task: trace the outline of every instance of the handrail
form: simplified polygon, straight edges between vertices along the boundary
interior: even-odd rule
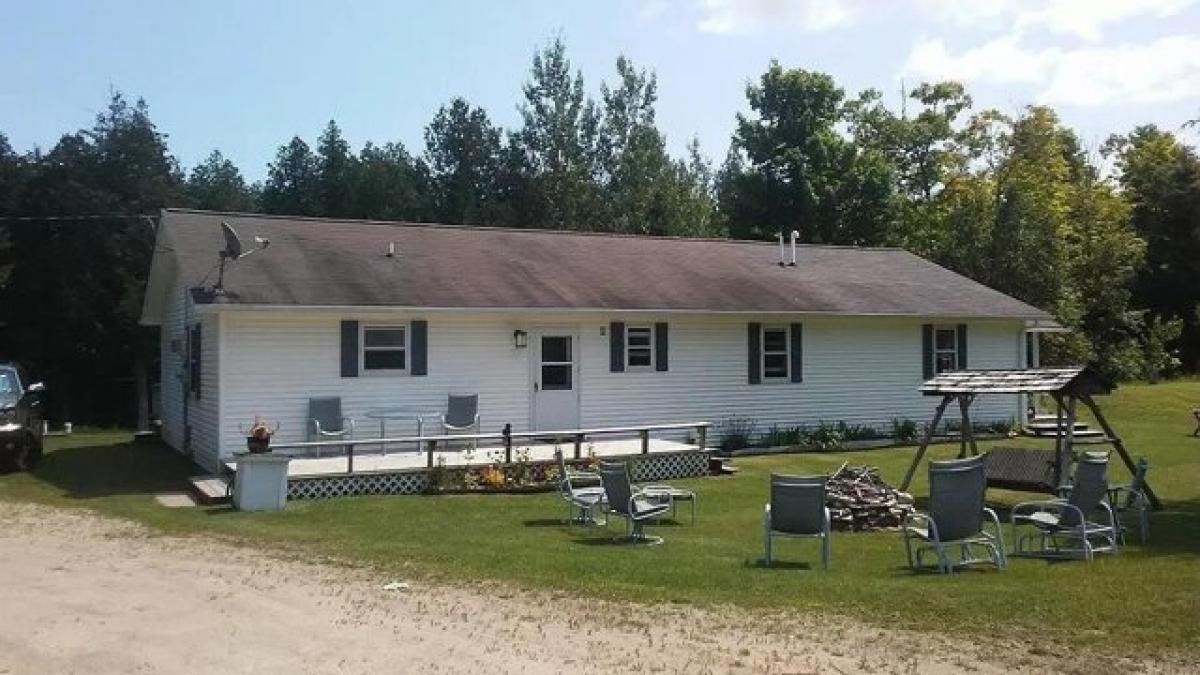
[[[445,441],[504,439],[506,435],[502,432],[471,434],[446,434],[381,438],[356,438],[340,440],[316,441],[303,441],[271,444],[271,449],[300,449],[357,445],[371,445]],[[513,439],[526,438],[560,437],[567,438],[582,434],[586,436],[625,433],[636,433],[644,430],[659,431],[708,428],[713,424],[709,422],[692,422],[655,425],[548,431],[511,432],[508,436]]]
[[[509,424],[501,432],[491,433],[424,435],[387,438],[355,438],[319,441],[302,441],[286,443],[272,443],[271,450],[302,450],[311,448],[346,447],[349,473],[353,473],[354,447],[361,445],[383,445],[408,443],[427,444],[428,466],[433,467],[437,442],[496,440],[503,441],[507,463],[511,463],[513,440],[551,437],[561,439],[571,439],[574,443],[576,460],[580,457],[581,444],[587,436],[624,434],[638,434],[641,438],[641,452],[647,455],[649,451],[649,433],[653,431],[664,431],[697,429],[700,448],[706,447],[707,432],[712,422],[692,422],[622,427],[602,427],[587,429],[512,432]]]

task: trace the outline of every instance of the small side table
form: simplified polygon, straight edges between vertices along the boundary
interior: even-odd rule
[[[391,420],[416,420],[417,436],[420,437],[424,435],[424,418],[440,416],[443,411],[417,406],[399,406],[395,407],[371,409],[365,412],[364,416],[370,419],[378,420],[380,427],[380,439],[386,439],[386,421]],[[422,451],[421,443],[417,443],[416,452]],[[386,454],[386,448],[381,444],[381,454]]]
[[[691,524],[695,525],[696,507],[699,498],[694,491],[688,490],[667,485],[650,485],[641,489],[640,494],[650,500],[669,503],[671,508],[671,516],[673,520],[677,520],[676,515],[677,503],[681,501],[689,502],[691,510]]]

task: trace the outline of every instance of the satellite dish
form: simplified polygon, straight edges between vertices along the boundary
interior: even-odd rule
[[[234,261],[247,256],[258,250],[262,250],[269,246],[269,240],[260,236],[254,236],[255,249],[246,252],[237,233],[225,220],[219,224],[225,241],[225,248],[219,251],[219,264],[218,279],[212,290],[215,295],[222,295],[224,291],[223,285],[226,261]]]
[[[221,225],[222,232],[224,236],[226,246],[224,250],[220,252],[222,258],[235,260],[242,256],[243,247],[239,238],[235,230],[226,222],[222,220]]]

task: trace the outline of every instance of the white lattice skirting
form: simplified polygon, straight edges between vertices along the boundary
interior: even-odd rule
[[[288,478],[288,499],[320,499],[358,495],[393,495],[418,494],[426,491],[430,484],[430,469],[409,469],[400,471],[323,475]],[[711,452],[692,450],[688,451],[628,456],[614,459],[627,459],[630,463],[631,476],[635,482],[650,482],[708,475]]]

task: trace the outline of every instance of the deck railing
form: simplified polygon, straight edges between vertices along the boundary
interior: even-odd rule
[[[293,456],[295,451],[328,448],[344,449],[347,457],[347,473],[353,473],[355,447],[363,445],[381,446],[385,455],[387,445],[406,444],[417,444],[426,448],[428,468],[433,468],[438,443],[500,441],[504,449],[506,463],[512,463],[514,441],[526,439],[553,439],[557,443],[572,442],[574,459],[581,459],[583,443],[590,438],[598,436],[637,435],[640,439],[640,454],[649,454],[651,432],[695,430],[699,450],[707,446],[708,429],[712,426],[710,422],[686,422],[666,424],[546,431],[531,431],[513,432],[509,423],[499,432],[492,433],[427,435],[386,438],[350,438],[334,440],[281,443],[272,443],[271,451]]]

